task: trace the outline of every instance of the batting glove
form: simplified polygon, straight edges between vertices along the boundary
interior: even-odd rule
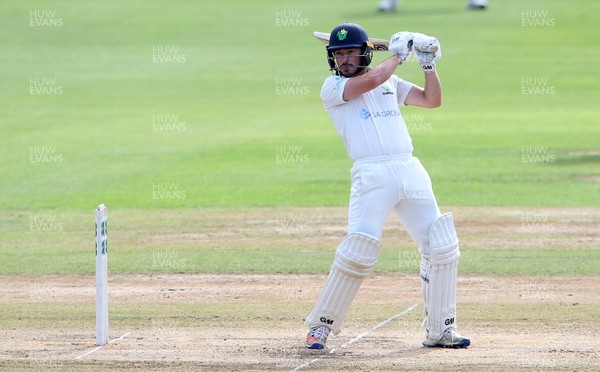
[[[412,50],[413,44],[413,32],[399,32],[392,35],[390,40],[388,50],[392,53],[400,58],[400,64],[406,61]]]
[[[413,50],[415,55],[419,60],[422,69],[426,72],[432,72],[436,70],[435,59],[438,59],[442,57],[441,46],[437,38],[419,33],[414,33],[413,46]]]

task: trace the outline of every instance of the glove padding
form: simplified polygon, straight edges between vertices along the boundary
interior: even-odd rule
[[[439,59],[442,55],[441,46],[437,38],[419,33],[413,33],[413,50],[415,55],[419,60],[422,69],[426,72],[432,72],[436,70],[435,59]]]
[[[413,47],[413,39],[414,37],[412,32],[396,32],[390,39],[388,50],[392,53],[400,58],[402,64],[408,58]]]

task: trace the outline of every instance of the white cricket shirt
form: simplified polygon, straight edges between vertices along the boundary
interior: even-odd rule
[[[401,79],[394,74],[387,81],[378,87],[346,102],[343,98],[344,87],[349,78],[338,76],[331,76],[325,79],[321,92],[321,98],[325,108],[334,126],[342,138],[349,156],[353,160],[357,160],[370,157],[391,155],[410,154],[413,150],[412,141],[398,106],[405,106],[404,102],[410,90],[414,85]]]

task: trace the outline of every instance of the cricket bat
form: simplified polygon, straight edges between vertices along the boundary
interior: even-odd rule
[[[369,40],[373,45],[373,50],[376,51],[386,51],[388,50],[389,40],[382,39],[376,38],[369,38]],[[328,33],[315,31],[312,35],[327,45],[329,44],[329,38],[330,34]]]

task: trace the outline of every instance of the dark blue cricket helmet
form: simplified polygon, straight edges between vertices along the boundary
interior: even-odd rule
[[[331,71],[334,71],[336,75],[339,75],[339,71],[334,56],[334,51],[341,49],[356,48],[361,48],[361,64],[355,75],[359,73],[371,63],[373,54],[373,45],[369,40],[367,33],[360,25],[353,23],[344,23],[335,27],[332,31],[329,38],[329,44],[326,48],[328,61]]]

